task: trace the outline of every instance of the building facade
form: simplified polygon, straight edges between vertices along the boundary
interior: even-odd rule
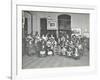
[[[31,34],[32,32],[33,36],[37,31],[40,35],[45,34],[48,32],[51,33],[55,36],[58,37],[61,30],[62,31],[67,31],[68,35],[69,33],[70,35],[72,30],[76,31],[80,31],[79,32],[82,36],[84,35],[89,36],[89,14],[75,13],[71,13],[55,12],[47,12],[31,11],[23,11],[23,26],[24,32],[27,34]]]

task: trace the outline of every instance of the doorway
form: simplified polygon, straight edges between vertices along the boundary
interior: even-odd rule
[[[40,18],[40,33],[41,37],[44,33],[45,36],[47,33],[47,19],[45,18]]]

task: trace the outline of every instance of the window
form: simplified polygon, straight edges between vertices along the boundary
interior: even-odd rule
[[[71,16],[69,15],[64,15],[66,14],[62,15],[59,15],[58,18],[58,29],[61,30],[71,30]]]

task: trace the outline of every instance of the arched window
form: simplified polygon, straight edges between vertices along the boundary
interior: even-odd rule
[[[58,29],[61,30],[71,30],[71,16],[70,15],[62,14],[64,15],[59,15],[58,18]]]
[[[71,29],[71,16],[70,15],[62,14],[64,15],[59,15],[58,18],[58,34],[59,38],[62,34],[62,33],[66,33],[70,36],[68,37],[71,37],[71,32],[72,34]]]

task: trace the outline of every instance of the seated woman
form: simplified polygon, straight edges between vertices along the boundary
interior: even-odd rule
[[[46,52],[46,42],[47,41],[43,40],[41,42],[39,54],[40,57],[45,57],[47,55]]]
[[[73,51],[72,58],[77,59],[75,60],[80,59],[80,56],[79,51],[77,46],[75,46]]]
[[[74,34],[72,34],[71,39],[71,40],[73,43],[75,45],[77,41],[76,35]]]
[[[48,40],[46,44],[47,48],[46,46],[47,51],[47,55],[54,55],[52,42],[49,40]]]
[[[27,43],[26,47],[27,51],[27,55],[31,56],[32,55],[36,52],[33,50],[34,45],[33,47],[33,44],[34,40],[31,34],[28,34],[27,38],[26,36],[26,45]]]
[[[72,57],[73,52],[73,48],[69,46],[67,47],[66,56],[68,57]]]
[[[66,55],[66,52],[67,50],[65,46],[61,49],[61,55],[64,56]]]
[[[80,56],[83,56],[83,52],[84,54],[83,50],[83,46],[80,40],[78,40],[77,43],[77,45]]]

